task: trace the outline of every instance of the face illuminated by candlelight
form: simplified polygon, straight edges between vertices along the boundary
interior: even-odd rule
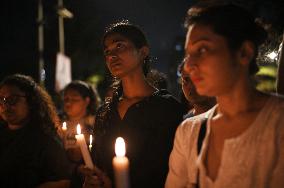
[[[121,157],[125,156],[126,151],[124,139],[122,137],[118,137],[116,140],[115,145],[115,152],[116,156]]]

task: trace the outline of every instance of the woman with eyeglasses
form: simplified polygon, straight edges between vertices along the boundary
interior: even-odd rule
[[[169,161],[170,169],[167,177],[166,188],[191,188],[195,187],[206,188],[282,188],[284,184],[284,104],[283,97],[257,91],[251,79],[258,69],[256,62],[259,46],[266,40],[266,31],[256,23],[253,16],[245,9],[239,6],[231,4],[219,4],[205,6],[194,6],[188,11],[185,50],[186,59],[185,64],[185,71],[190,77],[199,94],[216,97],[217,103],[209,112],[207,117],[203,114],[185,120],[179,127],[176,133],[174,145]]]
[[[59,119],[57,115],[53,104],[51,98],[45,90],[38,85],[31,77],[17,74],[6,77],[0,84],[0,113],[2,121],[0,129],[0,171],[1,187],[69,187],[69,179],[71,174],[71,170],[61,142],[57,134],[55,127],[59,126]]]
[[[126,21],[111,25],[106,31],[102,41],[103,45],[106,64],[113,77],[117,79],[118,83],[114,89],[112,100],[106,102],[98,111],[96,116],[95,131],[95,144],[93,152],[94,161],[97,168],[90,172],[87,176],[83,187],[110,187],[115,185],[112,163],[114,155],[114,144],[117,137],[123,137],[126,143],[126,154],[130,162],[129,176],[130,180],[130,187],[140,188],[151,187],[163,187],[168,167],[168,158],[176,128],[182,119],[183,111],[181,104],[176,101],[166,90],[159,90],[146,81],[147,74],[149,71],[149,46],[145,36],[139,27],[138,27]],[[91,176],[96,174],[97,177]]]

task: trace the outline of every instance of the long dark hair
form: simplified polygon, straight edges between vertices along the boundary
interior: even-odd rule
[[[16,87],[20,90],[25,93],[27,104],[28,102],[30,118],[31,126],[35,126],[35,128],[39,128],[41,130],[45,133],[49,135],[56,136],[56,128],[59,127],[59,118],[57,115],[56,109],[52,100],[50,96],[45,89],[40,86],[29,76],[19,74],[15,74],[6,77],[0,84],[0,88],[4,86],[12,86]]]
[[[114,34],[118,34],[126,38],[132,42],[137,49],[139,49],[145,46],[149,47],[149,45],[145,35],[143,31],[138,26],[131,24],[128,20],[124,20],[119,22],[112,24],[107,27],[103,36],[102,40],[103,48],[104,46],[105,40],[110,36]],[[96,126],[104,125],[104,123],[110,116],[111,110],[117,103],[123,92],[123,90],[121,82],[118,78],[113,77],[112,79],[112,83],[107,87],[110,87],[112,91],[113,89],[113,94],[110,100],[104,101],[104,103],[98,111],[96,118]],[[143,66],[143,72],[145,77],[148,77],[147,76],[150,71],[150,64],[152,60],[149,55],[144,59]]]
[[[211,4],[208,6],[200,3],[189,9],[187,17],[186,16],[185,27],[187,28],[191,25],[198,23],[208,25],[212,28],[214,32],[226,38],[229,48],[234,51],[240,48],[244,41],[248,40],[254,44],[255,48],[255,56],[250,64],[249,71],[251,75],[255,74],[258,70],[258,67],[256,63],[256,58],[258,54],[258,47],[266,40],[267,34],[263,27],[256,23],[253,16],[245,8],[232,4]]]

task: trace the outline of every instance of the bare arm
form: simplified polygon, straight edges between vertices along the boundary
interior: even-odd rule
[[[185,153],[186,150],[184,146],[184,134],[183,129],[179,126],[176,133],[175,138],[173,149],[170,155],[169,162],[169,170],[165,184],[165,188],[180,187],[178,188],[185,187],[186,187],[188,183],[187,174],[187,170],[186,165],[188,162],[186,158]]]

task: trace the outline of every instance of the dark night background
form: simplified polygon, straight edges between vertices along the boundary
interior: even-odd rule
[[[112,0],[65,0],[64,4],[67,9],[71,11],[75,16],[71,19],[65,19],[65,54],[71,58],[72,64],[72,79],[85,79],[91,75],[96,74],[104,75],[104,64],[101,51],[100,37],[102,36],[104,28],[109,24],[115,21],[126,19],[140,26],[144,31],[149,39],[151,50],[151,54],[156,60],[153,67],[167,74],[169,79],[170,88],[174,91],[176,80],[176,68],[182,57],[183,53],[182,48],[184,37],[183,21],[187,10],[195,1],[185,0],[122,0],[118,1]],[[10,74],[19,73],[30,75],[38,81],[38,60],[39,54],[37,48],[37,0],[11,0],[1,4],[1,43],[0,58],[1,64],[0,79]],[[44,40],[44,56],[46,75],[46,87],[52,94],[54,86],[54,80],[55,62],[56,54],[59,48],[58,37],[57,0],[43,0],[44,12],[44,31],[45,35]],[[283,16],[284,2],[275,0],[268,1],[264,0],[235,0],[236,3],[242,4],[247,7],[256,15],[263,17],[280,33],[283,31]]]

